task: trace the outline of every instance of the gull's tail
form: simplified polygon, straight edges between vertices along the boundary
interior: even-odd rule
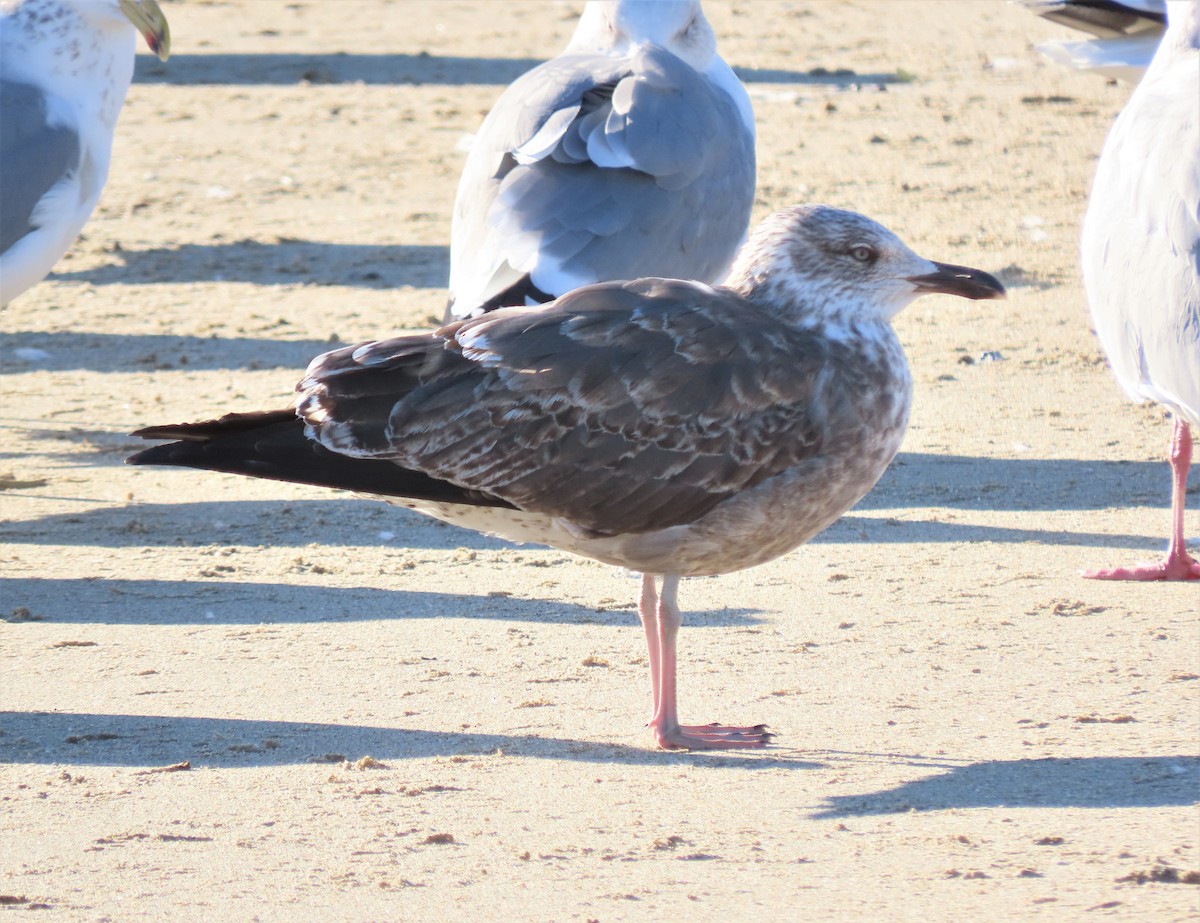
[[[1089,33],[1098,38],[1115,38],[1149,32],[1161,35],[1166,29],[1166,0],[1018,0],[1026,9],[1050,21]]]
[[[1050,60],[1079,70],[1092,71],[1102,76],[1137,83],[1148,66],[1166,29],[1166,8],[1164,0],[1017,0],[1023,7],[1048,20],[1089,34],[1094,37],[1085,41],[1052,41],[1036,46],[1038,51]]]
[[[332,452],[306,435],[305,426],[292,409],[228,415],[216,420],[146,427],[131,434],[146,439],[170,439],[175,441],[145,449],[127,458],[125,464],[187,467],[399,498],[487,506],[510,507],[505,501],[442,481],[382,459],[357,458]]]

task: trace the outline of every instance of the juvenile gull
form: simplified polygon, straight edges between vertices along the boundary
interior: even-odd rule
[[[590,0],[564,53],[521,76],[500,96],[474,140],[458,189],[453,216],[448,321],[504,306],[542,303],[584,284],[653,275],[716,282],[724,277],[747,230],[755,187],[754,121],[748,94],[716,50],[716,38],[697,0]]]
[[[167,20],[155,0],[3,0],[0,4],[0,300],[2,306],[43,279],[76,238],[96,204],[107,178],[115,124],[132,77],[137,33],[141,32],[152,51],[165,61],[170,50]]]
[[[150,448],[128,459],[131,464],[179,465],[348,489],[374,495],[444,520],[517,541],[546,544],[643,573],[639,610],[648,646],[653,702],[651,728],[662,747],[697,749],[760,747],[770,738],[763,727],[680,726],[676,710],[676,635],[682,619],[675,600],[680,577],[726,573],[766,562],[795,548],[836,520],[875,484],[900,446],[910,406],[911,381],[905,358],[889,319],[918,296],[938,291],[973,298],[1001,298],[1003,287],[985,272],[923,260],[886,228],[856,213],[808,204],[777,212],[759,226],[739,256],[726,288],[662,278],[588,285],[540,308],[507,308],[423,334],[346,347],[317,357],[298,386],[296,408],[139,430],[139,437],[182,440]]]
[[[1165,0],[1017,0],[1025,7],[1048,20],[1091,34],[1093,38],[1086,41],[1052,41],[1035,46],[1040,53],[1058,63],[1135,83],[1140,79],[1153,56],[1165,29]]]
[[[1172,531],[1166,559],[1158,563],[1086,572],[1086,576],[1109,579],[1200,579],[1200,565],[1186,553],[1183,528],[1187,475],[1192,453],[1191,427],[1200,427],[1200,0],[1169,3],[1169,28],[1148,71],[1111,129],[1100,159],[1083,228],[1082,268],[1095,328],[1119,382],[1135,401],[1154,400],[1170,411],[1175,421],[1169,456],[1173,474]]]

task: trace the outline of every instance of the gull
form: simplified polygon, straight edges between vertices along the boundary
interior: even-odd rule
[[[1169,27],[1150,67],[1113,126],[1103,148],[1083,226],[1082,263],[1085,286],[1095,328],[1118,381],[1135,401],[1153,400],[1169,410],[1175,422],[1168,455],[1173,474],[1172,530],[1166,559],[1158,563],[1084,572],[1087,577],[1110,579],[1200,579],[1200,565],[1187,554],[1183,534],[1187,474],[1192,454],[1192,427],[1200,427],[1200,0],[1169,2]]]
[[[501,95],[474,138],[458,189],[453,213],[447,322],[500,307],[542,303],[585,284],[654,275],[717,282],[725,276],[748,228],[755,187],[754,121],[748,93],[717,52],[715,35],[697,0],[589,0],[566,51],[520,77]]]
[[[836,520],[876,483],[900,446],[910,407],[912,378],[890,318],[921,294],[940,292],[976,299],[1003,297],[1002,285],[985,272],[922,259],[885,227],[857,213],[807,204],[779,211],[761,223],[740,253],[726,287],[660,277],[584,286],[544,306],[505,308],[425,334],[383,340],[331,351],[314,359],[298,385],[295,407],[272,412],[231,414],[210,422],[147,427],[134,435],[178,441],[146,449],[126,460],[131,464],[176,465],[350,489],[509,540],[547,545],[642,573],[639,613],[646,637],[653,699],[650,727],[663,748],[716,749],[763,747],[771,737],[763,726],[681,725],[677,717],[676,638],[682,619],[676,597],[681,577],[723,574],[764,563],[799,546]]]
[[[0,287],[0,307],[42,280],[74,241],[96,205],[107,177],[115,125],[132,77],[137,33],[141,33],[152,51],[166,61],[170,43],[167,19],[155,0],[5,0],[0,3]]]
[[[1165,0],[1017,0],[1026,8],[1050,21],[1089,33],[1094,37],[1086,41],[1053,41],[1036,46],[1038,51],[1051,60],[1080,70],[1093,71],[1103,76],[1136,83],[1141,77],[1153,56],[1165,29]]]

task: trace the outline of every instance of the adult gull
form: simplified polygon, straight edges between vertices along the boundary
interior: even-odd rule
[[[697,0],[589,0],[566,51],[520,77],[501,95],[474,139],[457,192],[452,225],[448,321],[505,306],[542,303],[584,284],[653,275],[716,282],[724,277],[747,230],[755,189],[754,123],[748,94],[717,52],[715,35]]]
[[[1153,400],[1169,410],[1175,421],[1168,457],[1173,471],[1172,531],[1166,558],[1162,562],[1086,572],[1086,576],[1107,579],[1200,579],[1200,564],[1186,553],[1183,530],[1187,475],[1192,452],[1192,427],[1200,427],[1200,0],[1169,2],[1169,28],[1148,70],[1110,131],[1101,155],[1083,227],[1082,262],[1085,285],[1095,327],[1116,377],[1135,401]]]
[[[315,358],[299,384],[295,408],[139,430],[139,437],[179,440],[135,454],[128,463],[186,466],[360,491],[453,523],[521,542],[541,543],[643,573],[638,609],[648,646],[653,704],[650,726],[660,747],[696,749],[761,747],[770,739],[763,726],[679,725],[676,702],[677,591],[681,577],[727,573],[766,562],[797,547],[836,520],[875,484],[900,446],[910,406],[912,380],[890,318],[923,293],[943,292],[976,299],[1002,297],[1003,287],[985,272],[924,260],[884,227],[856,213],[811,204],[777,212],[758,227],[736,261],[726,288],[660,277],[585,286],[543,306],[505,308],[419,336],[407,336],[338,349]]]
[[[107,177],[115,125],[132,77],[137,35],[140,31],[152,51],[165,61],[170,50],[167,18],[154,0],[4,0],[0,5],[0,294],[2,306],[43,279],[79,234],[97,202]]]

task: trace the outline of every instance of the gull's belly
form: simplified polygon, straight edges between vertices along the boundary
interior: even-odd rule
[[[822,455],[792,468],[728,500],[694,522],[637,534],[597,535],[556,516],[512,509],[415,500],[381,498],[449,523],[516,542],[546,545],[638,571],[696,576],[726,573],[762,564],[791,551],[833,523],[872,488],[897,452],[904,429],[900,428],[877,433],[854,452]]]

